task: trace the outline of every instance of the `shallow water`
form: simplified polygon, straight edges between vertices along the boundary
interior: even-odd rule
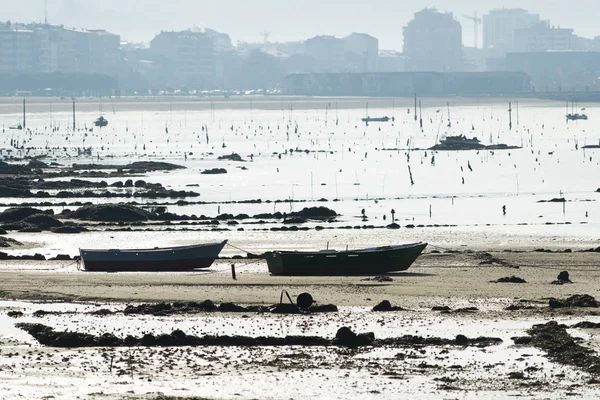
[[[6,129],[0,140],[3,155],[21,156],[47,154],[50,160],[63,164],[80,163],[122,164],[139,160],[164,160],[187,166],[186,170],[150,173],[140,179],[161,183],[170,189],[198,191],[201,196],[185,200],[215,203],[177,206],[174,200],[165,200],[171,213],[215,216],[219,213],[244,214],[299,211],[302,207],[325,205],[342,214],[334,224],[310,223],[305,225],[333,227],[370,225],[384,226],[392,222],[391,209],[400,225],[453,225],[457,227],[415,235],[403,229],[400,235],[356,231],[319,234],[318,242],[298,234],[305,242],[291,241],[300,247],[318,249],[330,240],[332,247],[361,246],[440,238],[437,245],[453,245],[453,238],[471,232],[500,237],[523,236],[545,236],[594,238],[600,222],[600,208],[596,191],[600,150],[582,150],[581,146],[600,141],[599,106],[586,107],[590,120],[565,123],[563,103],[520,100],[518,116],[513,102],[513,128],[508,130],[508,101],[479,99],[450,105],[450,128],[447,108],[439,106],[440,100],[423,99],[423,131],[406,110],[380,99],[368,109],[371,115],[395,115],[395,122],[365,125],[359,121],[366,114],[364,108],[356,108],[357,99],[343,99],[312,110],[300,99],[282,99],[281,108],[261,109],[258,98],[254,103],[220,102],[218,107],[195,112],[166,102],[140,103],[149,110],[118,104],[103,107],[110,122],[106,128],[86,132],[99,113],[87,111],[77,112],[78,131],[70,131],[71,111],[45,111],[38,103],[28,115],[29,132]],[[247,233],[154,234],[145,232],[126,235],[126,241],[133,248],[150,241],[156,245],[185,243],[227,237],[242,245],[265,236],[272,242],[263,249],[290,245],[276,242],[278,236],[252,230],[282,225],[277,222],[264,225],[241,225],[229,227],[233,231],[242,226]],[[414,148],[429,148],[445,135],[477,136],[484,144],[504,143],[524,146],[517,150],[433,152]],[[77,237],[58,247],[53,237],[42,234],[28,237],[47,254],[77,253]],[[103,247],[124,243],[122,234],[83,235],[87,244]],[[218,161],[217,156],[238,152],[247,162]],[[227,168],[226,175],[201,175],[200,170],[219,167]],[[0,115],[5,128],[20,118],[20,113]],[[77,148],[92,147],[92,156],[78,155]],[[566,197],[567,203],[538,203],[557,197]],[[261,204],[229,203],[260,198]],[[3,198],[2,204],[20,203],[23,199]],[[274,203],[291,199],[303,203]],[[105,202],[101,199],[76,199],[82,201]],[[106,178],[108,184],[122,178]],[[51,207],[58,213],[65,207]],[[362,209],[369,219],[362,221]],[[290,153],[289,149],[310,150]],[[415,183],[410,182],[409,166]],[[130,201],[124,198],[109,201]]]

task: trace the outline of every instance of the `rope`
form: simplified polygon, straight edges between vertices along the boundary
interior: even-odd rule
[[[225,244],[233,248],[249,254],[256,254],[252,252],[251,252],[235,246],[231,244],[229,242]]]

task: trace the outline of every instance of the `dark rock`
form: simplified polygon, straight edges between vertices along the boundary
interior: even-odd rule
[[[584,321],[577,323],[572,326],[573,328],[590,329],[596,329],[600,328],[600,323],[596,323],[588,321]]]
[[[598,308],[598,303],[595,298],[589,295],[574,295],[564,300],[552,299],[549,300],[549,307],[554,309],[555,308],[563,308],[567,307],[574,308],[572,307],[591,308]]]
[[[123,221],[127,222],[144,221],[148,220],[150,213],[140,208],[125,204],[105,204],[101,205],[86,205],[76,210],[72,213],[72,217],[77,219],[97,221],[109,221],[114,222]]]
[[[447,306],[434,306],[433,308],[432,306],[432,311],[451,311],[451,308]]]
[[[21,221],[26,218],[33,215],[46,214],[52,214],[52,212],[47,212],[40,209],[28,207],[19,207],[15,208],[9,208],[4,211],[0,215],[0,221],[5,222],[14,222]]]
[[[333,210],[326,207],[321,206],[317,207],[303,208],[301,211],[288,214],[292,217],[300,217],[306,219],[325,219],[335,217],[339,215]]]
[[[499,278],[498,280],[494,281],[491,282],[495,283],[525,283],[527,282],[523,279],[515,276],[513,276],[509,277]]]
[[[23,219],[23,222],[32,224],[43,230],[49,230],[50,228],[54,228],[59,227],[63,225],[63,223],[57,219],[47,214],[33,214]]]
[[[570,281],[569,272],[567,271],[564,271],[560,272],[557,278],[557,280],[551,282],[551,284],[555,284],[560,285],[570,283],[572,283],[571,279]]]
[[[223,168],[212,168],[214,169],[209,169],[201,171],[201,174],[208,174],[212,175],[219,174],[227,174],[227,170]]]
[[[340,345],[346,347],[357,347],[357,335],[350,328],[346,327],[342,327],[338,329],[335,338],[335,342]]]
[[[23,316],[23,312],[19,311],[8,311],[7,314],[7,316],[14,318],[18,318]]]
[[[229,155],[218,156],[218,160],[224,160],[240,162],[245,162],[245,161],[239,154],[233,153]]]

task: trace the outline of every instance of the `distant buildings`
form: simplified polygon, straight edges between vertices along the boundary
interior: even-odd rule
[[[175,87],[207,87],[214,83],[216,75],[215,48],[214,39],[204,32],[194,32],[189,30],[178,32],[169,32],[163,31],[150,42],[150,52],[157,61],[163,63],[165,68],[173,75],[169,84]]]
[[[305,41],[305,54],[313,58],[316,63],[316,67],[319,72],[338,73],[343,71],[345,67],[345,45],[344,40],[331,36],[317,36]]]
[[[496,9],[491,11],[483,16],[483,48],[492,51],[495,56],[502,56],[507,53],[515,51],[517,46],[516,35],[517,30],[527,29],[535,26],[540,23],[540,16],[537,14],[531,14],[527,11],[523,9]]]
[[[407,58],[409,71],[460,71],[463,67],[462,38],[462,28],[459,22],[455,20],[452,13],[441,13],[434,9],[425,9],[414,14],[414,18],[404,29],[404,54]]]
[[[529,28],[516,29],[514,33],[515,41],[514,52],[532,52],[555,51],[568,51],[573,49],[573,29],[565,29],[552,27],[547,22],[541,22]]]
[[[406,66],[407,62],[406,58],[402,53],[392,50],[379,50],[378,67],[378,72],[402,72],[406,71]]]
[[[63,27],[43,24],[0,24],[0,73],[48,73],[55,72],[93,74],[101,74],[111,76],[116,76],[118,62],[120,58],[120,37],[102,30],[76,30]]]
[[[531,76],[534,91],[552,92],[573,91],[600,91],[600,83],[598,79],[600,75],[600,52],[590,51],[583,52],[571,51],[564,52],[560,51],[552,52],[537,52],[509,53],[506,57],[506,71],[521,71]]]
[[[498,95],[522,92],[530,92],[531,88],[530,78],[526,73],[498,72],[464,73],[460,72],[442,73],[438,72],[401,72],[397,73],[350,73],[328,74],[292,74],[284,78],[283,83],[285,93],[292,95],[325,96],[411,96],[415,93],[424,96],[481,95]]]
[[[377,38],[363,33],[353,33],[343,39],[346,56],[346,60],[353,65],[355,72],[374,72],[378,71],[379,42]]]

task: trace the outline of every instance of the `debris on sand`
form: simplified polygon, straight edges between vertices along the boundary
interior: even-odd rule
[[[500,278],[494,281],[491,281],[491,283],[527,283],[526,280],[519,277],[512,275],[514,276]]]
[[[384,282],[392,282],[393,280],[394,279],[388,276],[374,276],[376,277],[362,279],[362,281],[367,281]]]
[[[551,321],[547,323],[535,325],[527,331],[529,337],[518,337],[512,338],[515,344],[528,345],[544,350],[552,361],[562,364],[575,366],[581,368],[588,373],[596,375],[600,373],[600,357],[592,350],[583,346],[578,343],[581,339],[575,338],[568,333],[566,325],[559,324],[555,321]]]
[[[551,284],[559,285],[571,283],[573,282],[570,280],[569,273],[568,271],[563,271],[561,272],[560,272],[557,278],[557,280],[551,282]]]
[[[595,298],[589,295],[574,295],[564,300],[559,300],[553,298],[549,300],[549,307],[553,309],[560,308],[573,308],[577,307],[584,308],[597,308],[599,305]]]
[[[129,335],[124,338],[120,338],[110,333],[105,333],[99,336],[76,332],[59,332],[50,327],[41,324],[27,323],[20,323],[15,326],[22,329],[31,335],[42,345],[53,347],[68,348],[91,347],[126,347],[137,346],[152,347],[197,346],[313,346],[335,346],[348,347],[371,346],[375,347],[390,346],[416,347],[433,346],[445,346],[449,345],[467,347],[467,346],[484,347],[501,344],[502,340],[498,338],[484,337],[479,337],[471,339],[463,335],[458,335],[452,339],[406,335],[402,337],[381,339],[375,339],[373,332],[356,334],[349,328],[343,327],[338,330],[335,338],[329,339],[318,336],[255,337],[239,336],[206,336],[200,337],[186,334],[182,331],[177,329],[170,334],[146,334],[140,338]]]
[[[372,308],[372,311],[377,312],[401,311],[405,311],[405,309],[401,307],[397,306],[392,306],[390,302],[388,300],[384,300]]]
[[[321,313],[324,312],[338,312],[337,306],[331,304],[317,305],[312,305],[305,309],[301,309],[294,304],[289,304],[283,303],[271,306],[243,306],[232,303],[222,303],[218,305],[210,300],[206,300],[201,302],[184,302],[164,303],[164,302],[153,304],[147,303],[136,305],[129,305],[123,310],[123,314],[128,315],[143,315],[162,316],[192,314],[207,312],[222,312],[227,313],[250,312],[260,313],[269,312],[277,314]]]

